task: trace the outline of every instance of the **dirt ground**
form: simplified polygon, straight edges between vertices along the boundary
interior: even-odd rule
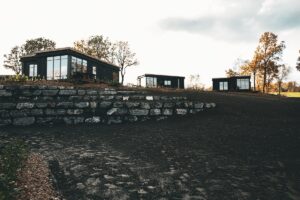
[[[53,180],[56,188],[65,199],[210,199],[214,200],[227,199],[235,199],[240,200],[249,199],[257,200],[272,199],[276,200],[295,199],[300,199],[300,99],[293,99],[242,93],[218,93],[210,92],[190,93],[185,94],[193,99],[197,99],[206,102],[215,102],[218,107],[193,115],[171,118],[161,121],[149,121],[119,125],[92,125],[67,126],[63,125],[46,127],[6,128],[1,127],[0,138],[2,142],[14,138],[22,138],[30,144],[33,151],[43,154],[48,161],[53,175]]]

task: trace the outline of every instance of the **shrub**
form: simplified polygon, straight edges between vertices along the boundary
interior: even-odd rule
[[[17,193],[17,189],[15,185],[18,171],[22,168],[24,162],[28,155],[29,151],[28,147],[23,141],[19,140],[15,140],[7,144],[3,147],[0,150],[0,200],[5,199],[13,199]]]

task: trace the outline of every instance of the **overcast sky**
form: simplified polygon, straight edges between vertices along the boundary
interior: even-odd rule
[[[207,86],[211,86],[211,78],[225,76],[225,69],[232,67],[237,59],[251,59],[261,34],[266,31],[271,31],[278,35],[280,40],[284,40],[286,44],[282,62],[290,65],[293,69],[289,79],[300,83],[300,72],[295,71],[295,65],[300,47],[300,0],[183,0],[85,0],[0,0],[1,33],[0,42],[0,74],[9,73],[2,67],[4,54],[8,53],[13,46],[22,44],[28,39],[43,37],[56,41],[58,47],[73,46],[74,41],[87,38],[93,35],[104,35],[114,41],[119,40],[128,41],[132,49],[136,53],[141,65],[131,68],[124,81],[136,84],[136,76],[148,73],[153,73],[185,76],[187,77],[191,74],[200,74],[201,80]]]

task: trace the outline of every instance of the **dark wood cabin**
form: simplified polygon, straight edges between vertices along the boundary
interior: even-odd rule
[[[138,77],[138,86],[147,87],[157,88],[160,87],[173,88],[177,88],[184,89],[184,81],[185,77],[179,76],[160,75],[154,74],[145,74],[143,75]]]
[[[250,91],[251,89],[251,85],[250,76],[233,76],[235,77],[221,78],[214,78],[212,79],[213,83],[213,90],[216,91]]]
[[[107,82],[119,82],[119,67],[96,58],[80,52],[72,48],[66,47],[68,48],[62,48],[35,52],[34,54],[28,55],[21,57],[22,66],[22,70],[23,74],[31,78],[37,77],[48,80],[78,79],[81,80],[95,80]]]

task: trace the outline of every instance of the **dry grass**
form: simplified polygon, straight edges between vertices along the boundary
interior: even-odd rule
[[[48,167],[47,163],[43,159],[43,157],[39,154],[31,153],[25,163],[24,168],[19,172],[17,184],[21,191],[17,199],[22,200],[50,200],[59,199],[56,194],[49,178],[50,173]]]
[[[283,96],[295,98],[300,98],[300,92],[281,92],[282,97]],[[278,95],[278,93],[274,92],[273,93],[269,93],[271,94]]]

